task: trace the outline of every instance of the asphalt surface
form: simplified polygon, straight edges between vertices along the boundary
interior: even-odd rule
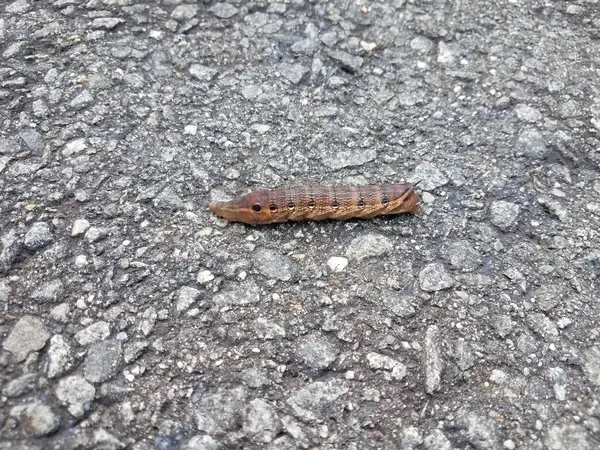
[[[598,0],[424,1],[313,1],[201,2],[114,0],[3,0],[0,7],[0,449],[349,449],[508,449],[597,450],[600,445],[600,7]],[[419,214],[361,221],[296,223],[257,227],[226,223],[209,215],[208,203],[259,189],[308,183],[379,184],[418,180],[423,203]]]

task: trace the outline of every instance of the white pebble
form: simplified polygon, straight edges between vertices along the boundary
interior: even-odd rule
[[[186,125],[184,129],[184,134],[187,135],[196,135],[197,131],[197,125]]]
[[[203,270],[198,273],[197,278],[197,282],[200,284],[205,284],[213,280],[214,280],[215,276],[208,270]]]
[[[505,448],[511,450],[515,449],[515,444],[512,440],[508,439],[509,440],[505,440],[503,444]]]
[[[71,236],[73,237],[84,234],[90,227],[90,222],[85,219],[79,219],[74,222],[71,232]]]
[[[331,257],[327,262],[327,264],[332,271],[335,272],[342,272],[347,267],[348,263],[348,259],[343,257]]]
[[[425,204],[430,204],[434,202],[435,201],[435,197],[431,194],[428,192],[423,192],[421,196],[422,200]]]
[[[86,256],[84,255],[80,255],[76,257],[75,262],[76,267],[82,268],[88,265],[88,261]]]

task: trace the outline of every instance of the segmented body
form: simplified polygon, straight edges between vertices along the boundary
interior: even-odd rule
[[[213,214],[226,220],[255,224],[275,223],[291,221],[332,219],[341,220],[356,218],[367,219],[382,215],[405,213],[413,213],[417,211],[420,199],[413,186],[406,184],[388,184],[384,185],[350,186],[346,185],[325,186],[321,185],[305,185],[287,188],[255,191],[229,201],[212,203],[209,208]]]

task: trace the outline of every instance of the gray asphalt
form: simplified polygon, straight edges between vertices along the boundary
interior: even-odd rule
[[[600,3],[596,0],[424,1],[331,1],[181,2],[177,0],[3,0],[0,9],[0,449],[349,449],[506,449],[596,450],[600,449]],[[418,181],[423,206],[415,216],[254,226],[226,223],[210,215],[207,204],[254,190],[310,183],[377,184]]]

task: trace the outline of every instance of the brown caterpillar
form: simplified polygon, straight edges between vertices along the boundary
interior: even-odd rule
[[[385,185],[350,186],[344,185],[325,186],[319,185],[305,185],[288,188],[255,191],[229,201],[210,203],[210,211],[219,218],[231,221],[252,224],[263,224],[307,220],[322,220],[326,219],[345,220],[355,218],[368,219],[377,216],[404,213],[414,213],[418,210],[420,199],[413,186],[409,184],[389,184]]]

